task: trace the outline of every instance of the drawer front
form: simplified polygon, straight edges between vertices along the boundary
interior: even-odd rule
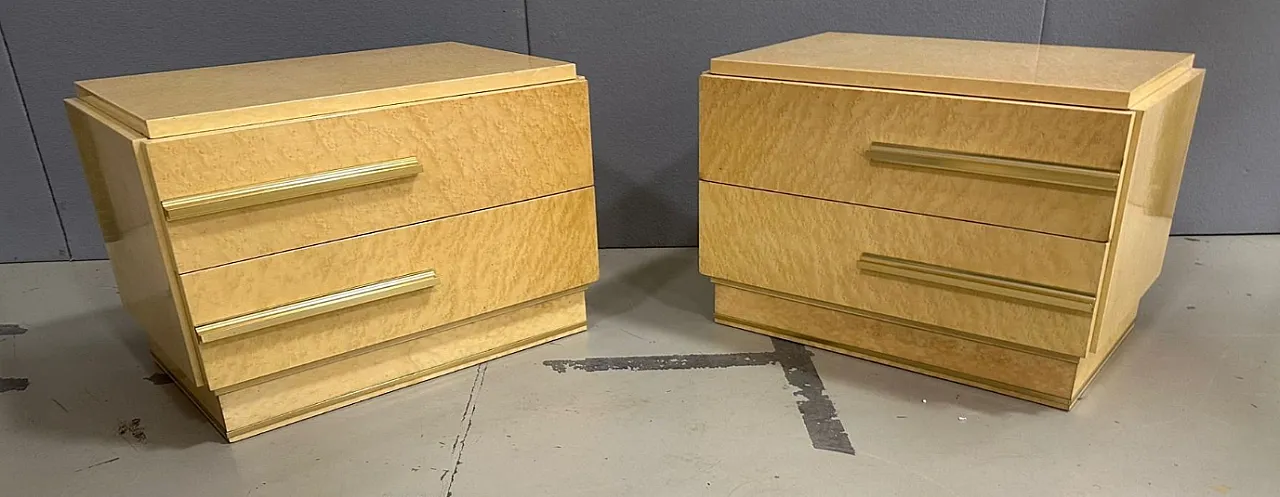
[[[181,279],[198,339],[210,389],[216,390],[250,380],[588,284],[599,277],[593,188],[584,189],[324,244],[181,275]]]
[[[219,397],[225,419],[225,425],[232,438],[315,413],[319,409],[339,406],[395,388],[440,375],[515,348],[522,348],[585,327],[586,319],[583,294],[579,292],[505,313],[473,321],[365,353],[229,392]]]
[[[361,234],[589,186],[593,182],[587,90],[585,79],[365,110],[357,112],[204,133],[146,142],[147,157],[162,205],[178,271],[184,273]]]
[[[719,285],[714,289],[717,319],[726,324],[794,339],[808,340],[822,348],[914,370],[987,387],[995,386],[1040,398],[1047,397],[1068,405],[1077,366],[1077,361],[1053,358],[972,340],[935,333],[920,328],[870,318],[742,289]]]
[[[1133,115],[1127,112],[906,92],[704,75],[701,80],[700,111],[700,175],[704,180],[1030,230],[1106,242]]]
[[[700,270],[712,277],[904,319],[972,335],[982,336],[1075,356],[1084,356],[1088,343],[1091,317],[1106,244],[1064,237],[703,182],[700,186]]]

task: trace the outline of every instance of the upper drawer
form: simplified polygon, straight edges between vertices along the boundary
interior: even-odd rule
[[[159,199],[163,204],[177,268],[184,273],[332,240],[584,187],[593,184],[587,82],[578,80],[376,108],[353,112],[145,141],[145,149]]]
[[[599,277],[593,188],[588,188],[332,242],[182,275],[181,282],[198,341],[209,388],[216,390],[529,301],[586,285]]]
[[[701,79],[700,112],[700,175],[706,180],[1101,241],[1107,240],[1119,177],[1133,116],[1132,112],[897,91],[704,75]]]
[[[1106,244],[1025,231],[730,186],[701,182],[699,226],[700,270],[708,276],[895,317],[943,328],[1076,356],[1085,356]]]

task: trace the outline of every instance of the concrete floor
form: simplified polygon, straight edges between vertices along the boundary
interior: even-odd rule
[[[589,292],[590,331],[230,445],[223,443],[198,412],[149,360],[143,335],[120,307],[106,262],[0,265],[0,324],[0,352],[0,495],[261,496],[716,496],[935,495],[1276,496],[1280,488],[1280,236],[1172,238],[1163,277],[1145,300],[1136,329],[1071,413],[827,352],[814,351],[812,360],[856,454],[815,449],[783,369],[774,364],[702,369],[587,372],[573,367],[559,373],[543,361],[621,356],[773,352],[771,339],[712,324],[711,286],[696,271],[695,249],[602,251],[603,279]]]

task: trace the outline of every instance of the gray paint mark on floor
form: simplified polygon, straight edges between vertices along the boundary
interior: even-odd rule
[[[774,338],[773,341],[777,356],[786,376],[788,383],[798,390],[793,394],[801,398],[797,403],[814,448],[854,455],[855,451],[831,400],[825,392],[825,388],[812,360],[813,353],[802,345]]]
[[[158,372],[151,375],[143,378],[155,385],[162,385],[171,384],[175,382],[170,376],[162,372]]]
[[[20,335],[25,333],[29,330],[19,325],[13,324],[0,324],[0,336],[7,336]]]
[[[0,393],[3,393],[13,391],[23,391],[27,389],[30,383],[28,378],[0,378]]]
[[[622,370],[627,371],[682,370],[706,369],[777,364],[782,367],[787,382],[797,390],[793,394],[802,398],[796,402],[814,448],[855,455],[855,450],[832,402],[825,392],[825,388],[812,360],[813,354],[805,346],[772,337],[774,351],[745,353],[605,357],[574,360],[547,360],[542,363],[560,374],[570,369],[591,372]]]
[[[701,354],[654,356],[634,356],[591,358],[578,360],[547,360],[543,364],[562,374],[570,368],[587,372],[618,370],[643,371],[660,370],[713,369],[740,366],[758,366],[778,363],[774,353]]]

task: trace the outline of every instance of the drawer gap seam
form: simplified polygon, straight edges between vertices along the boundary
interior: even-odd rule
[[[745,185],[722,182],[699,177],[699,181],[706,183],[761,192],[777,194],[814,200],[862,207],[918,216],[975,224],[995,228],[1018,231],[1093,243],[1107,244],[1110,240],[1097,240],[1043,231],[1002,225],[981,221],[918,212],[900,209],[819,197],[798,193],[768,189]]]
[[[444,220],[466,215],[474,214],[488,210],[542,199],[563,194],[573,193],[592,188],[595,184],[588,185],[500,204],[492,205],[477,209],[419,221],[403,225],[384,228],[376,230],[299,246],[202,268],[185,271],[178,274],[181,276],[220,268],[253,260],[319,246],[331,243],[344,241],[366,236],[370,236],[394,230],[412,227],[425,223]],[[229,211],[221,214],[229,214],[233,211]]]

